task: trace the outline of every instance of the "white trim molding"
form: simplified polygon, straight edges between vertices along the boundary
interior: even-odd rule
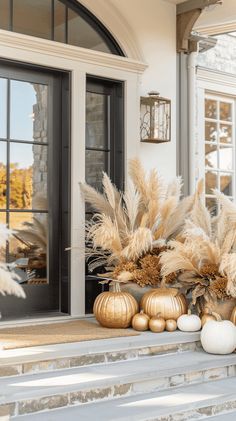
[[[201,27],[202,26],[197,27],[197,26],[193,29],[200,33],[204,35],[211,35],[209,36],[223,34],[232,32],[236,31],[236,22],[234,21],[227,23]]]
[[[82,62],[103,67],[120,69],[131,72],[142,73],[148,66],[146,63],[136,60],[128,58],[83,48],[35,37],[3,30],[0,30],[0,52],[3,47],[10,48],[19,48],[22,52],[25,51],[31,52],[32,51],[36,51],[41,54],[63,58],[67,60],[72,60],[76,62]],[[22,61],[24,54],[21,59]]]
[[[236,93],[236,75],[231,74],[209,69],[202,67],[197,67],[197,75],[198,85],[202,85],[204,88],[207,84],[207,89],[212,91],[225,93],[225,94],[234,96]]]

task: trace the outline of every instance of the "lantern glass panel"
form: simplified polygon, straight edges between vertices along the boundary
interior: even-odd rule
[[[165,99],[158,96],[150,96],[148,97],[142,97],[140,110],[141,114],[141,120],[140,133],[141,141],[146,142],[158,143],[170,141],[170,100]]]

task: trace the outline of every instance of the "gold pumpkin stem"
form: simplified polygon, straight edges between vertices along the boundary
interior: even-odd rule
[[[113,280],[111,283],[113,292],[121,292],[120,283],[119,281]]]

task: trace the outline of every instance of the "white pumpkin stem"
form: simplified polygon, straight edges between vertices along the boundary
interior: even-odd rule
[[[213,314],[211,309],[210,308],[206,306],[204,309],[203,314],[207,314],[212,315]]]
[[[191,311],[191,309],[188,309],[188,313],[186,314],[191,315],[192,314]]]
[[[219,314],[215,312],[210,313],[215,317],[217,321],[222,321],[222,319],[220,315],[221,314]]]

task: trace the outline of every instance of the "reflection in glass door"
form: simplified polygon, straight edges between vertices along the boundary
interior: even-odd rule
[[[10,266],[19,276],[22,283],[48,283],[48,258],[48,241],[47,237],[48,229],[48,193],[47,188],[48,168],[48,85],[39,84],[10,79],[0,78],[1,86],[5,93],[4,97],[5,105],[2,100],[2,108],[1,159],[1,191],[0,204],[1,210],[0,214],[1,222],[6,224],[14,231],[14,235],[5,247],[6,259]]]
[[[60,217],[60,183],[59,162],[61,153],[60,128],[57,123],[60,111],[60,77],[47,73],[11,67],[3,64],[0,68],[0,223],[6,224],[13,232],[12,237],[1,250],[1,258],[6,261],[10,270],[16,272],[20,282],[25,290],[27,298],[23,303],[12,297],[0,298],[0,306],[5,317],[29,316],[39,312],[59,311],[60,307],[59,298],[59,258],[60,251],[58,247],[60,235],[58,230]]]

